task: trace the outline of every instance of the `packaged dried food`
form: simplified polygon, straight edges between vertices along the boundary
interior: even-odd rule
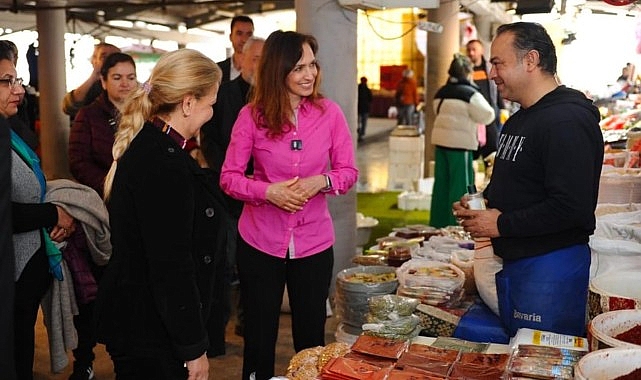
[[[512,359],[509,366],[509,372],[514,375],[546,380],[561,379],[567,379],[569,380],[574,378],[573,366],[557,365],[550,365],[544,360],[538,360],[535,358],[524,358],[518,357]]]
[[[368,314],[366,323],[362,325],[363,332],[370,335],[392,338],[393,339],[410,339],[419,324],[419,320],[418,316],[412,315],[401,317],[394,319],[379,319]],[[419,330],[416,335],[421,332]]]
[[[287,371],[287,375],[288,379],[301,380],[311,379],[315,378],[318,374],[317,362],[319,356],[323,349],[322,345],[315,347],[302,350],[294,355],[290,360]]]
[[[330,360],[324,368],[323,366],[322,374],[336,375],[337,378],[360,380],[370,379],[372,375],[381,370],[381,368],[364,362],[342,357],[338,357]]]
[[[317,362],[316,364],[319,371],[333,358],[345,356],[346,354],[350,352],[350,346],[344,343],[340,342],[334,342],[324,346],[318,356]]]
[[[411,247],[408,245],[402,244],[404,245],[398,244],[400,245],[393,245],[388,248],[387,258],[387,262],[389,266],[396,267],[400,267],[402,264],[411,259]]]
[[[401,316],[407,316],[411,315],[419,304],[418,300],[411,298],[391,294],[389,295],[385,295],[371,296],[368,302],[369,306],[369,313],[379,319],[392,319],[391,315],[393,312],[396,317]]]
[[[495,367],[455,362],[447,379],[454,380],[467,380],[471,379],[480,380],[495,380],[500,379],[504,372]]]
[[[492,367],[499,369],[502,373],[504,371],[507,365],[508,361],[510,357],[508,354],[499,354],[477,353],[461,353],[458,362],[465,364],[471,364]]]
[[[407,239],[414,238],[421,236],[419,232],[420,231],[414,230],[406,227],[404,228],[396,228],[392,230],[395,232],[395,236]]]
[[[399,286],[397,294],[419,299],[424,303],[437,306],[453,307],[459,304],[464,293],[463,286],[465,279],[464,273],[457,267],[451,264],[428,260],[418,259],[411,259],[400,267],[397,272],[399,279]]]
[[[387,257],[383,255],[375,254],[365,254],[363,255],[358,255],[353,258],[352,261],[355,264],[367,266],[382,265],[387,265]]]
[[[411,369],[406,370],[392,369],[388,375],[387,380],[445,380],[446,377],[421,373],[415,370]]]
[[[365,354],[353,351],[351,351],[343,356],[343,357],[365,362],[382,368],[393,366],[397,360],[394,358],[385,358],[377,356]]]
[[[378,245],[378,249],[385,249],[394,244],[396,244],[400,242],[405,242],[408,240],[403,238],[395,236],[384,236],[386,237],[377,238],[376,241]]]
[[[415,367],[427,372],[428,374],[446,376],[450,370],[453,363],[451,362],[440,360],[436,358],[429,358],[409,352],[404,352],[398,360],[396,366],[399,368],[404,369],[408,367]]]
[[[425,358],[438,359],[442,360],[446,362],[453,363],[458,358],[459,352],[458,350],[447,349],[431,346],[424,344],[411,344],[408,349],[408,352],[418,355]]]
[[[352,351],[388,358],[398,359],[402,353],[407,349],[408,341],[396,341],[384,338],[366,335],[361,335],[352,346]]]
[[[520,344],[515,349],[513,353],[513,357],[531,357],[548,358],[566,360],[575,361],[575,362],[585,355],[585,352],[572,349],[547,346],[543,346],[526,344]]]
[[[489,343],[472,342],[456,338],[450,337],[439,337],[432,343],[432,347],[436,347],[448,349],[457,350],[463,352],[485,352],[489,346]]]

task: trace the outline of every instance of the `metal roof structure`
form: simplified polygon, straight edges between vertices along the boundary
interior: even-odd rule
[[[95,0],[40,0],[36,1],[22,0],[0,0],[0,27],[17,31],[27,29],[35,30],[36,14],[39,10],[65,10],[68,31],[94,35],[97,39],[107,35],[130,36],[136,38],[157,38],[165,33],[169,38],[180,41],[179,35],[187,30],[196,28],[222,34],[228,31],[208,28],[208,24],[226,20],[241,14],[254,14],[289,9],[294,9],[294,0],[250,1],[206,0],[119,0],[115,1]],[[118,26],[122,22],[134,24],[131,27]],[[154,25],[155,28],[148,28],[147,25]]]

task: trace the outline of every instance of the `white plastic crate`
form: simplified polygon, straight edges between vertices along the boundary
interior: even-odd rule
[[[398,195],[397,200],[398,208],[402,210],[430,210],[431,206],[431,195],[425,193],[410,191],[405,191]]]

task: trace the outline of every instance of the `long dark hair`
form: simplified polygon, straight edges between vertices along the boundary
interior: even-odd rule
[[[259,127],[268,128],[270,136],[278,136],[293,128],[291,121],[293,114],[290,104],[290,96],[286,84],[287,77],[302,57],[304,44],[308,44],[315,55],[318,50],[318,42],[313,36],[290,31],[275,31],[266,39],[256,77],[256,81],[253,98],[251,102],[254,107],[254,118]],[[321,73],[320,67],[317,66],[318,72],[314,85],[312,94],[306,98],[314,103],[322,97],[319,92]]]

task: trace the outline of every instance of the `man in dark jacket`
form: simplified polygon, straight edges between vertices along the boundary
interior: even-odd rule
[[[472,79],[477,86],[484,97],[493,108],[495,113],[495,118],[490,124],[486,125],[486,141],[485,145],[479,147],[475,157],[481,156],[484,159],[488,159],[491,154],[496,152],[498,135],[501,127],[500,118],[500,110],[505,108],[503,100],[497,90],[496,84],[490,80],[490,67],[485,58],[484,53],[484,46],[482,42],[478,40],[471,40],[466,44],[467,54],[474,66]]]
[[[484,192],[489,210],[477,211],[463,209],[467,202],[464,198],[453,206],[457,217],[464,220],[461,225],[476,238],[491,237],[494,253],[503,259],[503,269],[495,275],[501,321],[512,337],[519,328],[528,328],[584,337],[590,263],[589,237],[595,230],[595,214],[603,155],[603,138],[599,126],[599,111],[582,93],[558,84],[556,73],[556,52],[550,37],[540,24],[519,22],[500,26],[492,44],[491,71],[490,76],[505,99],[519,103],[522,108],[508,119],[500,136],[492,180]]]
[[[204,157],[208,165],[218,178],[225,158],[225,154],[230,141],[232,128],[241,109],[248,102],[251,88],[254,82],[254,74],[258,65],[265,39],[251,36],[244,45],[242,52],[241,69],[241,75],[231,81],[222,83],[219,89],[212,119],[205,123],[201,129],[201,144]],[[230,283],[235,272],[235,265],[237,226],[238,219],[242,211],[243,202],[225,195],[229,212],[234,222],[229,224],[229,229],[227,239],[227,258],[226,273],[227,281],[215,285],[218,298],[213,306],[208,326],[210,341],[210,347],[207,352],[209,358],[225,354],[225,328],[231,313],[231,294]],[[242,335],[242,321],[241,310],[238,309],[237,334]]]
[[[244,15],[240,15],[233,18],[232,19],[230,28],[231,30],[229,37],[234,51],[232,55],[223,61],[217,63],[222,71],[222,83],[232,80],[238,77],[241,71],[241,65],[243,46],[249,38],[253,36],[254,28],[253,20],[249,17]]]
[[[360,82],[358,86],[358,102],[357,106],[358,114],[358,141],[362,141],[365,135],[367,123],[368,118],[373,98],[372,92],[369,88],[367,84],[368,80],[366,77],[361,77]]]

